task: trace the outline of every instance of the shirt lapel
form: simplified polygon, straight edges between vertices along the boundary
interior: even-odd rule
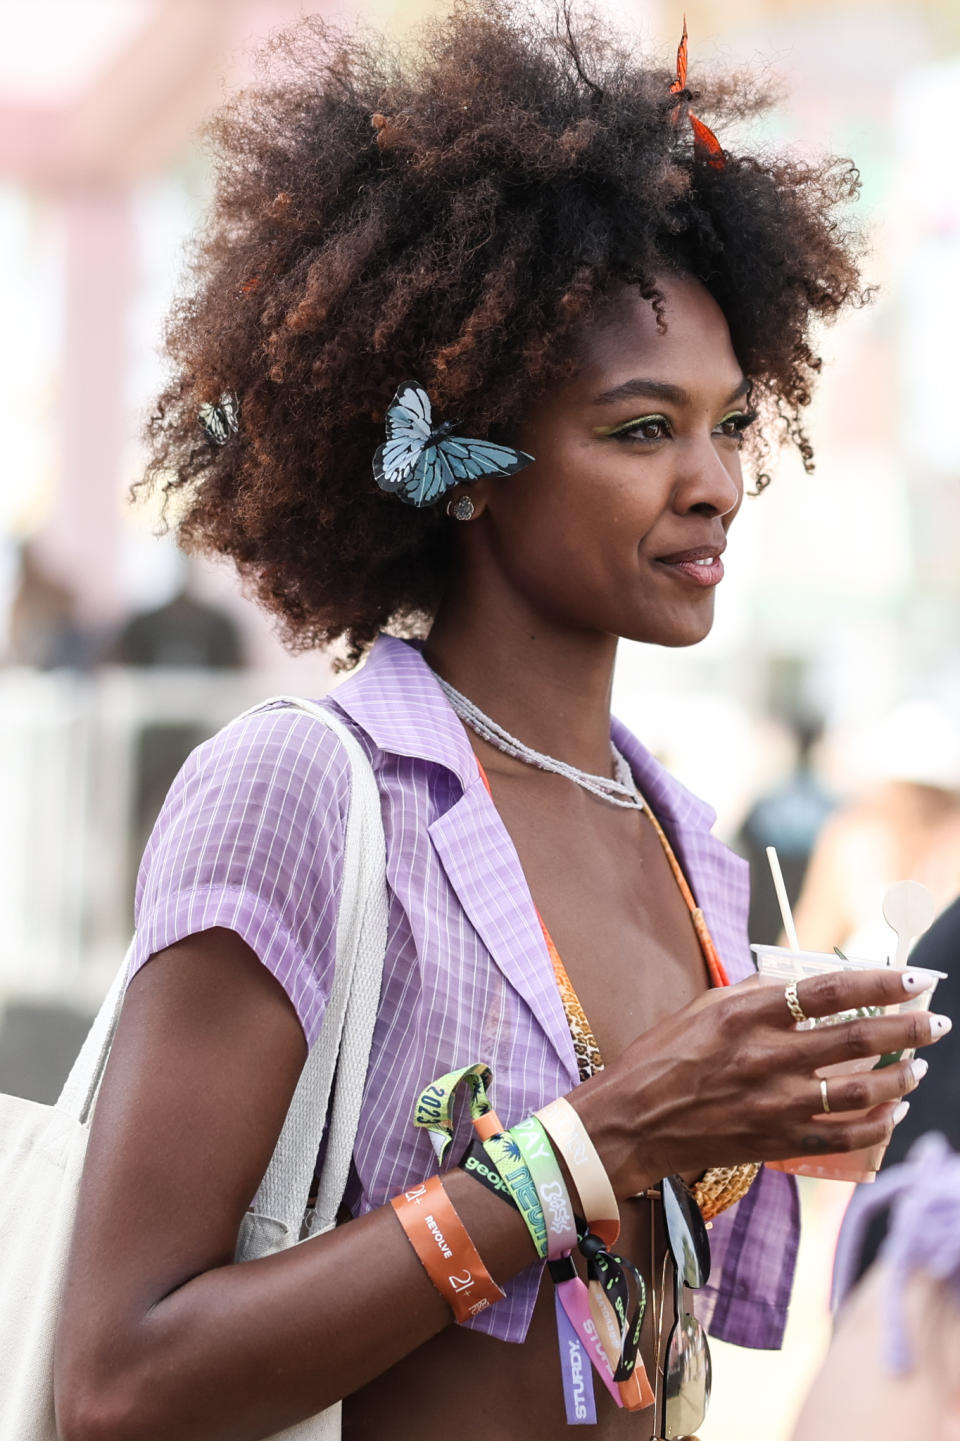
[[[755,973],[745,927],[749,896],[749,863],[733,853],[711,830],[717,816],[714,810],[673,778],[619,720],[612,720],[612,738],[630,764],[640,790],[664,827],[710,930],[731,982],[739,981]]]
[[[568,1073],[572,1087],[579,1079],[572,1039],[530,892],[514,845],[483,783],[475,756],[462,725],[416,648],[392,637],[380,635],[363,667],[333,692],[332,698],[368,735],[381,751],[433,761],[457,775],[463,789],[460,797],[427,827],[441,866],[464,911],[496,965],[530,1009]]]
[[[498,967],[528,1006],[568,1072],[571,1087],[579,1080],[572,1039],[536,912],[515,847],[478,773],[457,803],[431,824],[428,831],[443,868],[469,919]]]

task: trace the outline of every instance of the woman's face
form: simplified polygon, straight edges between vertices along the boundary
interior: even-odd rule
[[[651,305],[625,286],[599,317],[582,327],[574,343],[576,376],[541,397],[522,423],[514,440],[536,463],[509,480],[481,482],[483,549],[528,610],[552,623],[668,646],[692,645],[710,632],[727,531],[742,501],[740,449],[742,431],[749,420],[745,383],[722,311],[701,284],[687,278],[661,280],[667,330],[659,333]]]

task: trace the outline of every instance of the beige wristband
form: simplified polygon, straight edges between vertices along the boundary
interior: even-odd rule
[[[609,1246],[616,1240],[620,1230],[619,1210],[611,1184],[595,1147],[575,1110],[562,1096],[535,1113],[566,1163],[589,1228]]]

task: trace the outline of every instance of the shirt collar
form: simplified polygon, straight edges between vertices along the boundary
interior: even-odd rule
[[[331,698],[361,727],[381,751],[423,759],[439,764],[457,775],[465,790],[477,777],[477,762],[465,731],[415,644],[381,633],[360,669],[334,690]]]
[[[465,789],[477,779],[477,763],[466,732],[416,645],[381,633],[360,669],[334,690],[332,699],[366,732],[381,751],[433,761],[456,774]],[[715,811],[671,776],[621,721],[612,718],[611,738],[630,764],[640,789],[661,821],[676,826],[709,832],[716,819]]]

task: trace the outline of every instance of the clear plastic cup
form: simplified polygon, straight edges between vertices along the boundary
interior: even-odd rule
[[[775,946],[753,945],[759,973],[787,983],[840,970],[872,970],[881,966],[877,961],[850,957],[843,958],[835,953],[795,951]],[[801,1175],[861,1183],[874,1181],[887,1145],[880,1143],[851,1152],[821,1154],[808,1158],[798,1158],[765,1163],[770,1169]],[[936,979],[928,989],[913,996],[904,995],[904,1001],[882,1008],[868,1008],[867,1014],[875,1015],[929,1009],[937,983]],[[874,1069],[881,1060],[880,1055],[837,1063],[819,1068],[814,1074],[819,1078],[860,1073]],[[800,1030],[834,1023],[852,1016],[855,1012],[845,1012],[835,1016],[813,1018],[800,1024]],[[845,1112],[849,1120],[867,1112]],[[943,978],[944,972],[930,972],[935,978]],[[906,1050],[903,1055],[910,1058],[914,1052]]]

